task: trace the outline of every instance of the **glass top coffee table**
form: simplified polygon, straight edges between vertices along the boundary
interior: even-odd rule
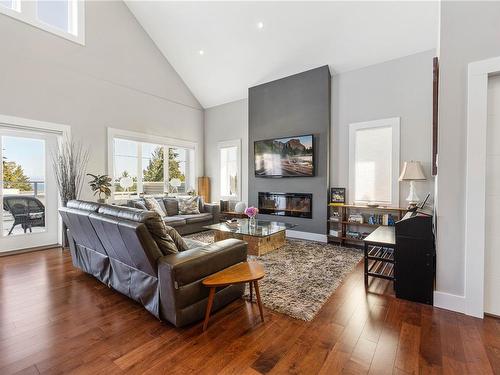
[[[217,242],[225,239],[232,238],[240,239],[248,243],[248,254],[259,256],[279,248],[285,244],[285,233],[287,229],[295,228],[295,225],[286,223],[260,220],[256,220],[255,226],[250,225],[250,220],[246,219],[238,219],[238,227],[233,227],[223,222],[221,223],[205,226],[203,228],[215,231],[214,240]]]

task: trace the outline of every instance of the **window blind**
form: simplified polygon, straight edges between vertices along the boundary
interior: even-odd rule
[[[355,146],[355,193],[354,191],[355,201],[362,202],[373,202],[390,204],[392,195],[392,167],[393,154],[392,156],[393,132],[391,126],[384,126],[380,127],[359,129],[354,132],[355,138],[354,144]]]

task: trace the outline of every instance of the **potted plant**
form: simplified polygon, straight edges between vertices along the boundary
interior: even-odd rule
[[[106,203],[107,199],[111,196],[111,191],[110,187],[112,186],[111,182],[111,178],[107,175],[94,175],[90,173],[86,175],[92,177],[92,180],[88,182],[91,188],[94,193],[94,195],[98,194],[98,203]],[[105,194],[103,199],[102,194]]]

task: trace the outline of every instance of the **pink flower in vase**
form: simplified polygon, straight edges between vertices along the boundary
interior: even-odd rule
[[[258,214],[259,210],[255,207],[251,206],[251,207],[246,208],[244,212],[249,218],[253,218]]]

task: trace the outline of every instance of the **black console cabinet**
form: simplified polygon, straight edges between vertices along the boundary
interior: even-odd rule
[[[435,245],[432,215],[416,211],[418,212],[408,212],[403,219],[395,223],[396,248],[394,252],[394,285],[396,297],[432,305],[433,303],[433,296],[435,272]]]

